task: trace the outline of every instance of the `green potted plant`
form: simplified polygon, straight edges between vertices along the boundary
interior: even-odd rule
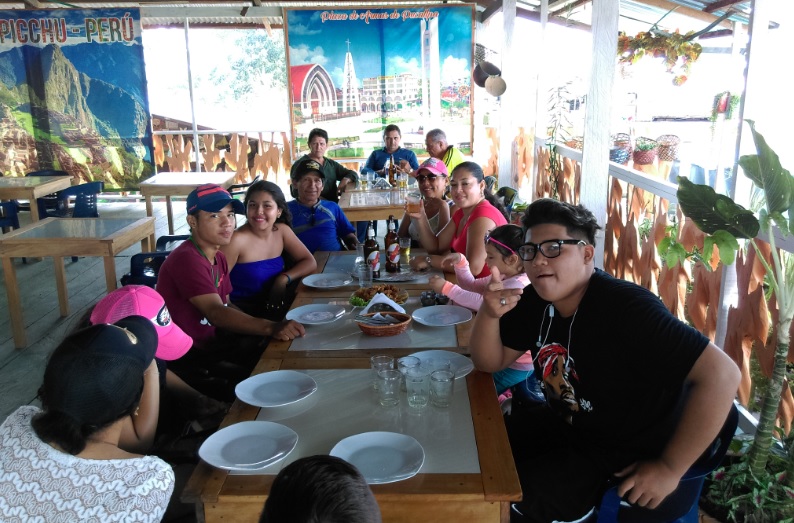
[[[652,139],[644,137],[639,137],[636,141],[633,152],[633,158],[634,164],[641,165],[648,165],[653,163],[657,156],[658,150],[658,143]]]
[[[716,193],[711,187],[692,183],[685,178],[679,177],[678,199],[682,211],[707,235],[704,242],[704,253],[710,253],[717,247],[721,261],[731,265],[740,246],[739,240],[744,240],[748,248],[755,249],[766,270],[766,279],[778,307],[774,363],[769,385],[763,396],[756,433],[746,453],[737,461],[716,471],[707,496],[717,504],[726,507],[730,521],[791,521],[794,514],[794,451],[791,442],[775,439],[775,424],[783,385],[787,386],[786,365],[790,344],[789,334],[794,314],[794,255],[775,248],[774,224],[785,236],[794,231],[794,176],[781,166],[778,156],[755,129],[754,121],[748,120],[758,154],[742,156],[739,161],[744,173],[763,194],[764,202],[761,209],[756,212],[746,209],[727,196]],[[771,248],[769,263],[757,246],[759,233],[763,233]],[[771,458],[773,449],[781,449],[778,457]]]

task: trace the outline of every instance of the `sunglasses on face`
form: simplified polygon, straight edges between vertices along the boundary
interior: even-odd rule
[[[441,177],[439,176],[434,174],[426,175],[422,174],[422,175],[415,176],[418,183],[422,183],[426,180],[430,182],[434,181],[436,179]]]
[[[562,245],[588,245],[584,240],[568,239],[563,240],[557,239],[544,241],[538,244],[529,242],[519,247],[518,253],[522,260],[527,261],[533,261],[539,252],[547,258],[555,258],[561,255]]]

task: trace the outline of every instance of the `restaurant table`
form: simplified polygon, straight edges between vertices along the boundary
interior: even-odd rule
[[[172,201],[171,196],[186,196],[200,185],[211,183],[227,188],[234,183],[236,172],[165,172],[156,175],[140,183],[138,188],[145,199],[147,217],[153,215],[152,197],[165,195],[169,235],[174,235]],[[150,241],[152,245],[156,244],[153,233]]]
[[[329,290],[327,297],[313,297],[298,295],[293,303],[291,310],[304,305],[329,303],[345,307],[346,313],[340,318],[330,323],[315,325],[304,325],[306,332],[305,336],[289,341],[271,340],[265,352],[267,357],[289,360],[302,360],[314,358],[336,358],[369,357],[375,354],[384,354],[400,357],[422,350],[447,350],[468,355],[468,346],[473,319],[465,322],[443,327],[430,327],[413,320],[405,332],[394,336],[382,337],[364,335],[354,320],[354,316],[362,311],[362,307],[354,307],[348,303],[349,294],[342,295]],[[409,291],[408,301],[401,306],[410,314],[421,308],[418,295],[420,291]]]
[[[196,503],[198,516],[208,522],[223,521],[257,522],[276,473],[284,466],[300,457],[328,453],[336,442],[349,435],[374,430],[400,432],[414,436],[425,449],[425,461],[417,475],[394,483],[371,485],[385,522],[445,521],[509,522],[510,502],[521,500],[521,491],[491,374],[475,371],[456,381],[452,406],[445,410],[430,405],[420,411],[403,406],[381,408],[369,383],[369,370],[356,371],[344,369],[369,369],[368,358],[335,359],[317,358],[297,362],[263,357],[253,374],[287,368],[306,372],[315,379],[319,387],[313,395],[289,408],[261,409],[236,400],[221,427],[244,421],[259,419],[274,421],[291,427],[299,434],[297,447],[284,460],[252,475],[221,470],[202,462],[197,466],[181,496],[183,503]]]
[[[397,219],[401,218],[404,212],[404,208],[406,191],[397,189],[388,190],[378,189],[364,191],[356,189],[344,191],[340,197],[339,204],[350,222],[359,221],[386,220],[392,215]]]
[[[12,177],[6,176],[0,178],[0,201],[4,200],[25,199],[30,200],[30,205],[31,221],[35,222],[40,220],[38,207],[36,199],[45,195],[53,193],[71,186],[72,176],[46,176]]]
[[[103,256],[107,290],[112,292],[117,286],[117,282],[114,256],[140,241],[142,251],[147,252],[150,248],[149,239],[154,233],[154,217],[136,219],[70,218],[48,218],[31,224],[0,237],[0,256],[3,265],[7,296],[15,346],[20,349],[27,345],[21,306],[21,299],[12,257],[53,257],[53,262],[61,315],[65,318],[69,313],[65,271],[63,258],[69,256]]]
[[[442,276],[453,283],[458,282],[454,273],[445,273],[438,269],[433,269],[423,272],[410,272],[409,268],[403,266],[400,274],[387,272],[382,265],[381,270],[381,279],[373,280],[374,284],[388,283],[407,290],[430,290],[429,280],[432,275]],[[354,268],[356,251],[318,251],[313,254],[318,265],[315,274],[334,272],[352,273]],[[346,292],[350,294],[359,288],[357,277],[353,278],[350,284],[345,286],[327,290],[306,286],[302,281],[297,290],[300,295],[311,296],[329,296],[328,292],[342,293]],[[423,257],[426,253],[425,249],[412,249],[412,255]],[[400,276],[410,276],[410,281],[392,281],[392,278],[401,279]],[[381,249],[381,259],[385,259],[385,255]]]

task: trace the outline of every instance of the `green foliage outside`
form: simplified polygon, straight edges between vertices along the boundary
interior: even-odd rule
[[[794,232],[794,176],[780,164],[778,155],[771,149],[762,135],[755,130],[754,121],[748,120],[758,154],[742,156],[738,161],[744,173],[764,195],[764,203],[758,211],[748,210],[724,195],[717,194],[710,186],[694,184],[685,178],[679,177],[678,200],[683,211],[706,235],[705,252],[711,252],[713,246],[717,246],[721,261],[727,265],[733,263],[740,239],[755,250],[766,271],[768,283],[778,307],[773,369],[762,398],[756,433],[747,451],[742,458],[716,471],[708,496],[711,501],[727,509],[730,521],[794,521],[794,442],[777,437],[775,425],[783,387],[786,383],[790,328],[794,317],[794,256],[775,247],[775,225],[784,236]],[[771,247],[771,266],[758,250],[756,239],[761,231]],[[780,445],[786,450],[783,459],[777,460],[773,451]]]

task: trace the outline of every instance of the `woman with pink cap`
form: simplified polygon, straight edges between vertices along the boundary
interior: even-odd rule
[[[152,445],[157,429],[162,390],[167,390],[179,405],[179,411],[191,416],[203,418],[212,413],[225,412],[227,405],[203,395],[188,385],[174,373],[166,369],[166,361],[173,361],[185,355],[192,346],[192,340],[172,319],[163,299],[154,289],[140,285],[127,285],[110,293],[97,303],[90,316],[91,325],[113,323],[129,316],[141,316],[149,319],[157,334],[158,342],[155,357],[157,373],[146,375],[138,416],[134,417],[122,433],[122,447],[147,451]],[[163,419],[171,420],[173,416],[168,416]]]
[[[431,230],[435,234],[446,226],[451,216],[450,201],[445,196],[448,184],[448,173],[446,165],[441,161],[431,157],[424,161],[414,174],[419,189],[423,197],[422,202],[427,220]],[[420,229],[418,224],[406,211],[400,225],[398,236],[403,237],[410,236],[415,243],[420,244]]]

